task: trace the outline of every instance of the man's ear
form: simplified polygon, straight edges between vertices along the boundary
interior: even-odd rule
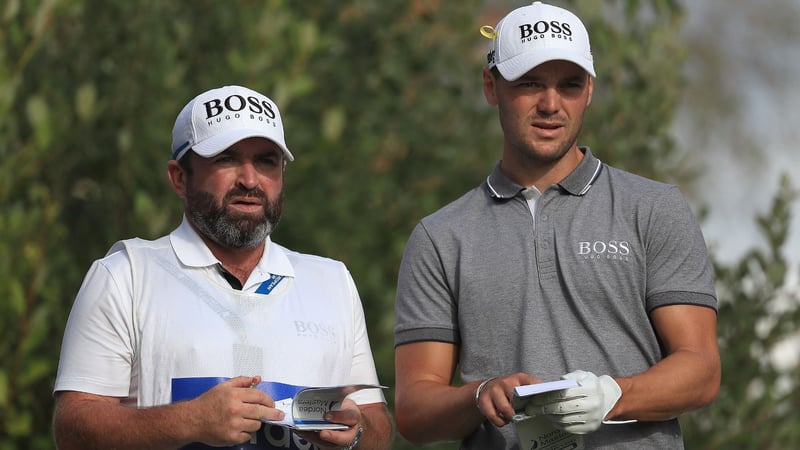
[[[586,104],[587,108],[591,103],[593,92],[594,79],[592,76],[588,76],[588,82],[587,86],[589,91],[587,100]]]
[[[167,173],[172,189],[177,193],[180,198],[185,198],[187,179],[186,173],[180,163],[176,160],[171,160],[168,162]],[[191,155],[184,155],[184,157],[188,157]]]
[[[487,101],[490,105],[495,106],[498,104],[496,92],[495,93],[496,85],[496,80],[490,69],[488,67],[484,67],[482,72],[483,82],[483,88],[485,97]]]

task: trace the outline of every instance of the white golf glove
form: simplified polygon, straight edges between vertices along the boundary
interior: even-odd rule
[[[621,389],[614,379],[607,375],[598,376],[590,372],[579,370],[563,375],[561,379],[575,379],[580,386],[534,396],[525,411],[530,415],[546,415],[556,427],[573,434],[584,434],[597,430],[602,423],[615,424],[635,422],[635,420],[617,421],[605,421],[605,416],[609,413],[621,396]]]

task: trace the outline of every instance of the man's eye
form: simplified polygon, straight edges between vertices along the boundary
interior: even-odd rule
[[[562,87],[568,89],[582,89],[586,86],[587,82],[584,78],[574,78],[569,80],[564,80],[562,83]]]
[[[273,157],[266,157],[259,159],[260,163],[267,165],[276,165],[280,162],[277,158]]]

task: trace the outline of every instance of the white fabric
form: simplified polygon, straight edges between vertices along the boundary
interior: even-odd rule
[[[573,434],[586,434],[596,430],[604,423],[613,424],[636,422],[635,420],[627,421],[606,421],[605,418],[621,397],[622,393],[621,389],[614,379],[607,375],[598,376],[591,372],[579,370],[563,375],[561,379],[572,379],[578,382],[580,386],[548,393],[534,397],[534,401],[526,408],[526,413],[537,416],[546,415],[556,427]]]
[[[153,241],[134,239],[115,244],[107,256],[92,265],[77,296],[66,327],[55,390],[72,390],[123,398],[126,403],[142,407],[170,403],[170,379],[178,377],[231,377],[241,375],[261,375],[264,380],[300,386],[333,385],[355,383],[378,383],[359,296],[351,276],[342,262],[291,251],[268,240],[265,254],[241,292],[232,289],[218,271],[218,262],[185,220],[170,236]],[[386,402],[380,390],[363,390],[350,396],[358,403]],[[284,279],[267,295],[254,292],[271,274],[284,275]]]
[[[533,220],[533,228],[535,228],[536,220],[536,205],[537,201],[542,195],[540,191],[534,186],[529,187],[524,189],[521,192],[526,201]]]
[[[206,158],[217,155],[242,139],[253,137],[263,137],[276,143],[282,149],[288,161],[293,161],[294,157],[286,145],[281,115],[276,104],[267,97],[248,88],[233,85],[207,91],[195,97],[180,112],[173,127],[172,158],[178,161],[189,149]]]
[[[568,10],[536,1],[530,5],[516,8],[499,21],[496,27],[484,26],[481,31],[484,36],[492,39],[487,58],[489,67],[496,67],[507,81],[517,80],[527,72],[542,63],[553,60],[564,60],[572,62],[582,67],[594,78],[595,73],[588,32],[579,18]]]

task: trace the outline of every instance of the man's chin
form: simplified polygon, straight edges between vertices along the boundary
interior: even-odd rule
[[[247,229],[253,229],[258,226],[267,222],[262,210],[261,212],[255,213],[250,213],[239,211],[227,214],[227,218],[230,223],[235,224],[240,227],[243,227]]]

